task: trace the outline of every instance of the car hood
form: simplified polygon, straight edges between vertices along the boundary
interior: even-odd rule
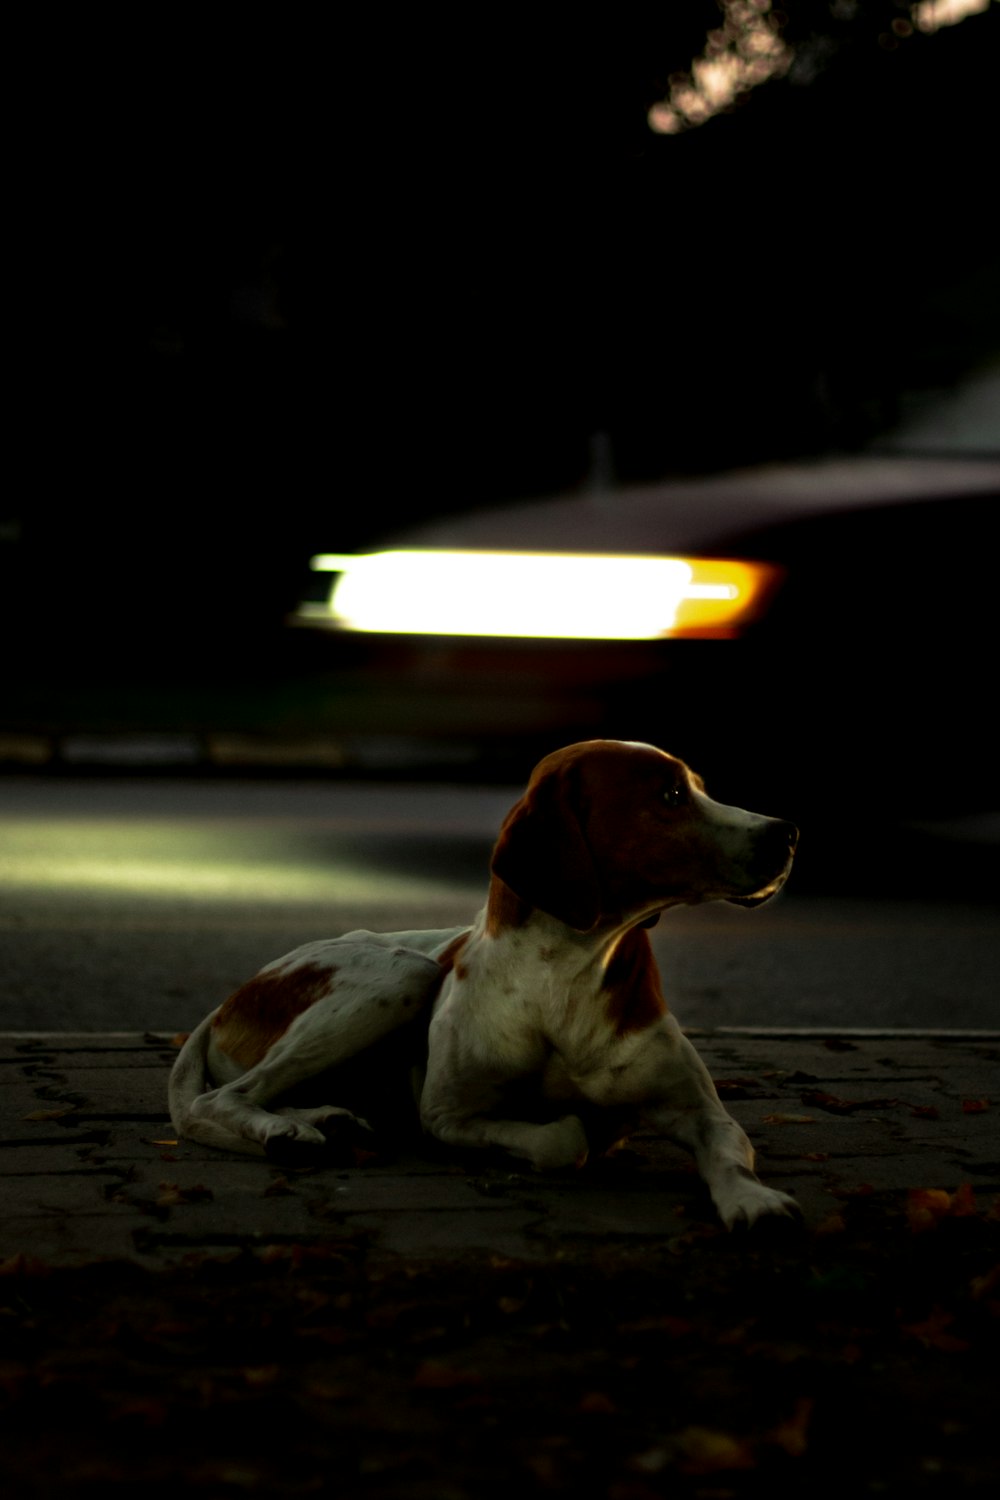
[[[898,503],[986,495],[1000,489],[1000,459],[976,459],[867,455],[806,463],[769,465],[640,486],[543,498],[447,516],[379,539],[380,546],[423,548],[512,549],[526,551],[627,552],[631,554],[717,551],[731,539],[787,521]]]

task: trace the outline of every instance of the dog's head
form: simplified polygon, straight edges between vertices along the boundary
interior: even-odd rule
[[[603,924],[645,919],[667,906],[722,899],[749,906],[760,904],[780,889],[789,872],[798,835],[794,824],[718,803],[706,794],[702,781],[679,760],[649,745],[595,739],[547,755],[535,769],[524,795],[505,820],[493,854],[491,871],[525,903],[553,915],[577,931],[590,931]]]

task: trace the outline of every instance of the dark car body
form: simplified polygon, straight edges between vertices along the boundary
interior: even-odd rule
[[[339,635],[330,647],[365,680],[369,710],[383,729],[467,747],[480,766],[522,774],[536,756],[573,739],[603,736],[651,741],[690,761],[725,801],[753,797],[755,806],[803,821],[857,819],[870,837],[883,820],[903,816],[935,817],[994,806],[995,751],[992,715],[1000,590],[994,580],[1000,461],[884,456],[754,470],[633,490],[586,494],[454,516],[385,539],[386,545],[758,559],[778,565],[781,580],[762,615],[734,638],[596,641],[359,634]]]

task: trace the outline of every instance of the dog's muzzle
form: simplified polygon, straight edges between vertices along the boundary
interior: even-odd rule
[[[785,820],[772,819],[768,821],[756,838],[751,860],[749,874],[754,887],[751,895],[727,897],[732,903],[747,907],[756,907],[772,897],[782,886],[790,870],[799,837],[799,830],[794,824]]]

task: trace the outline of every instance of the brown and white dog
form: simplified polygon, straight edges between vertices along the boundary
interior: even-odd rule
[[[726,1227],[796,1211],[794,1200],[757,1180],[751,1142],[722,1106],[706,1068],[668,1010],[646,930],[666,907],[723,899],[752,907],[776,893],[789,872],[798,833],[793,824],[717,803],[683,762],[649,745],[595,739],[546,756],[504,822],[493,853],[487,903],[471,927],[386,934],[358,931],[305,945],[270,964],[203,1021],[185,1043],[170,1077],[170,1112],[178,1133],[208,1145],[305,1162],[347,1126],[365,1128],[351,1110],[359,1076],[372,1088],[390,1076],[386,1041],[401,1041],[424,1131],[454,1147],[497,1147],[541,1170],[581,1165],[598,1142],[607,1145],[644,1123],[690,1150]]]

